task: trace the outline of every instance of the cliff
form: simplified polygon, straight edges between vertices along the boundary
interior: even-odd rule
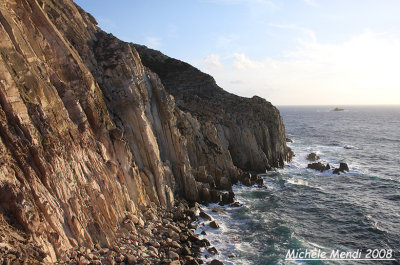
[[[134,240],[143,243],[156,236],[158,232],[142,232],[158,224],[162,231],[161,216],[177,210],[176,198],[185,199],[189,202],[231,200],[233,195],[219,190],[230,190],[231,184],[237,181],[244,171],[264,171],[272,167],[282,167],[289,154],[285,141],[284,127],[278,111],[269,103],[258,97],[248,99],[229,94],[217,86],[211,77],[186,64],[144,47],[123,42],[99,29],[94,18],[69,0],[5,0],[0,2],[0,215],[1,255],[10,255],[10,249],[20,254],[13,254],[16,260],[28,259],[33,262],[54,261],[64,258],[69,249],[83,247],[92,250],[95,246],[110,247],[117,241],[121,225],[139,237]],[[161,252],[154,260],[163,258]]]

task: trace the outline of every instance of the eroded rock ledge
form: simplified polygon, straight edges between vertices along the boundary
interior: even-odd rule
[[[112,248],[121,237],[118,232],[128,219],[138,218],[146,222],[164,215],[168,217],[178,198],[191,202],[214,200],[232,201],[231,186],[247,171],[262,172],[272,167],[281,167],[290,156],[285,140],[284,126],[276,108],[258,96],[248,99],[235,96],[219,88],[211,77],[186,64],[144,47],[123,42],[99,29],[95,19],[69,0],[5,0],[0,2],[0,213],[0,259],[27,260],[32,263],[54,262],[63,258],[74,249]],[[163,259],[161,253],[155,260]]]

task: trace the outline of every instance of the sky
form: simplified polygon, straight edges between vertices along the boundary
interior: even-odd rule
[[[400,1],[396,0],[227,0],[116,0],[74,0],[83,8],[94,16],[102,29],[125,41],[142,44],[160,51],[169,56],[189,63],[214,77],[218,85],[228,91],[241,96],[250,97],[258,95],[277,105],[347,105],[400,104]]]

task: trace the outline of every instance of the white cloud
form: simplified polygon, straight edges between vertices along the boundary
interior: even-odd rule
[[[264,66],[265,65],[261,62],[252,60],[248,58],[245,54],[241,53],[234,53],[233,55],[235,59],[234,63],[233,61],[233,66],[234,68],[243,70],[248,69],[252,69],[263,68]]]
[[[148,36],[147,38],[146,36],[146,40],[145,45],[151,48],[155,49],[160,47],[161,45],[161,39],[157,37],[152,36]]]
[[[223,69],[223,66],[220,60],[220,55],[210,54],[203,60],[205,64],[205,68],[209,70],[219,70]]]
[[[231,58],[225,58],[219,63],[226,65],[225,69],[220,71],[207,71],[215,77],[218,84],[225,89],[231,92],[250,97],[256,94],[266,98],[275,104],[400,104],[400,76],[398,72],[400,65],[400,34],[390,33],[381,33],[369,30],[365,31],[341,43],[332,44],[320,43],[313,39],[300,42],[296,49],[286,52],[280,59],[268,57],[256,61],[250,59],[243,53],[234,53]],[[235,82],[239,79],[243,82]],[[212,56],[219,59],[217,55]]]

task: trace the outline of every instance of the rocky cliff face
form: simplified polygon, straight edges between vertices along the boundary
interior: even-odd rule
[[[243,170],[264,171],[271,167],[281,167],[288,157],[283,126],[279,113],[271,104],[260,98],[245,99],[229,94],[217,86],[212,78],[187,64],[167,57],[158,52],[123,42],[99,29],[94,18],[82,10],[70,0],[5,0],[0,2],[0,227],[0,235],[5,244],[36,260],[56,261],[71,247],[85,246],[91,249],[95,243],[109,247],[115,239],[117,229],[128,216],[146,220],[144,213],[162,208],[172,208],[177,197],[192,201],[221,199],[220,189],[229,190],[232,182],[236,182]]]

